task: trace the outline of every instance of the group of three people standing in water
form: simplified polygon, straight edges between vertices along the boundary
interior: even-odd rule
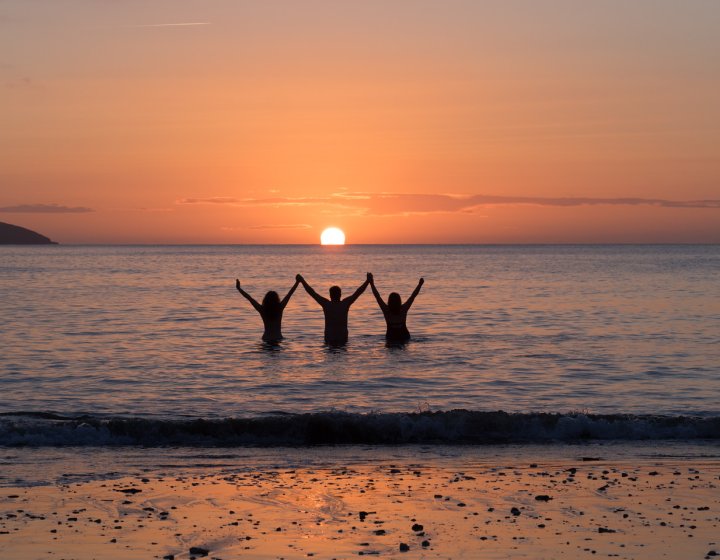
[[[281,325],[283,312],[298,285],[302,284],[306,291],[323,309],[325,321],[324,336],[326,344],[336,346],[345,344],[348,339],[348,316],[350,307],[366,289],[369,284],[379,306],[382,311],[387,325],[386,334],[387,342],[395,344],[407,342],[411,337],[406,325],[407,314],[424,282],[423,277],[409,298],[403,303],[398,293],[392,292],[385,303],[375,285],[373,275],[368,272],[366,280],[351,296],[341,299],[341,288],[333,285],[329,290],[330,299],[321,296],[312,288],[300,274],[296,275],[296,281],[285,297],[281,301],[276,291],[268,291],[260,304],[241,287],[239,279],[236,279],[236,288],[252,305],[258,312],[263,320],[264,328],[263,340],[267,342],[275,342],[282,339]]]

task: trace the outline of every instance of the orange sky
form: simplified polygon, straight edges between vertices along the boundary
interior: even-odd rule
[[[605,0],[589,3],[574,0],[448,1],[227,0],[0,0],[0,220],[32,228],[64,243],[316,243],[324,226],[340,226],[354,243],[720,242],[720,3],[703,0]]]

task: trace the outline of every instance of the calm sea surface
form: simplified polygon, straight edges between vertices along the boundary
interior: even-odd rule
[[[213,418],[324,411],[367,412],[406,412],[463,408],[478,411],[623,413],[712,416],[720,413],[720,246],[350,246],[331,248],[309,246],[50,246],[0,247],[0,413],[31,412],[165,418]],[[350,342],[344,350],[329,349],[322,343],[323,321],[321,309],[300,287],[286,310],[283,324],[286,340],[276,349],[261,344],[261,318],[233,287],[236,276],[257,300],[271,288],[285,295],[298,271],[323,295],[331,284],[338,284],[348,296],[364,279],[366,271],[372,271],[382,295],[397,290],[405,300],[422,275],[427,281],[407,320],[413,339],[405,348],[385,348],[383,318],[369,290],[354,304],[350,316]]]

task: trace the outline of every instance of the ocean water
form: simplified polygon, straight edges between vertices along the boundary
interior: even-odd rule
[[[0,248],[0,445],[63,445],[164,444],[203,445],[337,443],[469,443],[589,439],[720,438],[720,246],[63,246],[5,247]],[[421,276],[427,280],[408,317],[413,340],[401,349],[385,347],[383,317],[369,289],[351,308],[349,345],[339,350],[323,345],[323,311],[300,287],[290,302],[283,321],[284,342],[275,348],[261,343],[261,318],[233,287],[236,276],[257,300],[270,288],[284,295],[300,272],[323,295],[335,283],[348,295],[363,282],[366,271],[372,271],[382,295],[397,290],[405,300]]]

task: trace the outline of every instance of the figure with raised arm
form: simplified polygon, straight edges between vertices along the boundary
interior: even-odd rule
[[[320,296],[305,280],[299,273],[296,277],[296,280],[301,283],[310,296],[322,307],[325,319],[324,338],[327,345],[336,346],[344,345],[348,340],[348,316],[350,307],[366,289],[370,281],[371,276],[369,272],[365,281],[351,296],[341,300],[341,288],[337,286],[332,286],[329,290],[330,299]]]
[[[400,295],[396,292],[390,292],[387,303],[385,303],[375,285],[373,276],[370,274],[370,283],[371,289],[384,316],[386,323],[386,341],[391,344],[401,344],[407,342],[411,337],[406,325],[407,315],[409,310],[420,291],[424,283],[424,278],[421,278],[417,286],[405,303],[402,303]]]
[[[236,287],[242,296],[246,298],[260,315],[264,325],[264,332],[261,340],[268,342],[277,342],[283,339],[281,329],[281,325],[283,312],[288,303],[299,284],[297,280],[282,300],[279,299],[279,295],[274,291],[268,291],[264,297],[262,303],[259,303],[242,288],[239,279],[236,279]]]

